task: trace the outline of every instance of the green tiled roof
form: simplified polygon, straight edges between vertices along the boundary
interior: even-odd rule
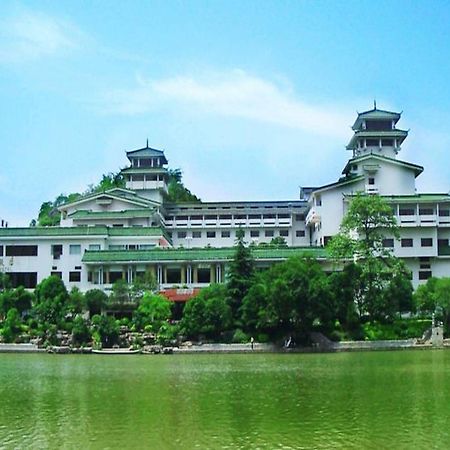
[[[390,202],[408,203],[415,202],[450,202],[450,195],[445,193],[427,193],[425,194],[405,195],[401,195],[383,196],[384,199]]]
[[[160,167],[161,168],[149,167],[150,168],[144,167],[137,168],[135,167],[129,167],[131,168],[126,168],[121,170],[122,173],[136,174],[149,173],[166,173],[168,172],[166,168]]]
[[[40,227],[18,228],[0,228],[0,237],[30,237],[53,236],[57,237],[74,236],[159,236],[166,236],[165,231],[158,227],[116,227],[96,226],[92,227],[88,226],[81,226],[79,227]]]
[[[147,209],[133,209],[121,211],[94,211],[79,210],[69,215],[70,218],[75,219],[103,219],[101,218],[110,219],[133,218],[148,217],[154,213],[154,208],[149,208]]]
[[[234,247],[228,248],[210,248],[188,249],[163,249],[157,248],[150,250],[141,250],[131,251],[127,250],[117,251],[85,251],[83,258],[83,262],[90,263],[108,263],[115,262],[119,263],[132,262],[184,261],[228,261],[232,259],[235,252]],[[309,256],[317,258],[325,258],[327,255],[325,248],[313,247],[291,247],[289,248],[257,248],[252,250],[253,257],[257,260],[283,260],[293,256]]]

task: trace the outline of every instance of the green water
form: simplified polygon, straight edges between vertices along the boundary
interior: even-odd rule
[[[252,354],[228,355],[105,356],[101,355],[18,355],[0,354],[0,448],[136,449],[141,448],[160,449],[227,448],[231,449],[368,448],[450,448],[450,351],[431,351],[414,351],[295,355]]]

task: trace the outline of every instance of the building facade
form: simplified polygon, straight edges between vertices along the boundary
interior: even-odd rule
[[[398,155],[409,132],[396,128],[401,114],[375,108],[359,114],[353,126],[354,133],[347,147],[351,154],[338,181],[324,186],[301,188],[299,199],[290,201],[168,203],[166,199],[168,178],[167,161],[164,152],[147,147],[128,152],[129,167],[122,170],[127,186],[86,196],[60,207],[61,220],[59,227],[0,228],[0,270],[8,274],[13,284],[31,288],[51,274],[60,276],[68,287],[76,286],[84,291],[96,287],[108,290],[117,279],[123,278],[130,282],[146,272],[153,272],[162,290],[175,286],[192,289],[225,281],[228,264],[232,257],[236,231],[242,228],[247,242],[254,244],[254,256],[258,267],[264,267],[294,255],[311,256],[318,259],[331,271],[332,263],[327,258],[325,247],[329,239],[336,234],[353,195],[358,192],[382,196],[391,204],[401,229],[401,241],[386,237],[385,245],[392,248],[395,255],[403,258],[412,272],[415,286],[432,276],[450,276],[450,196],[446,193],[417,194],[414,180],[425,170],[421,166],[399,159]],[[275,248],[266,246],[277,236],[286,240],[287,248]]]

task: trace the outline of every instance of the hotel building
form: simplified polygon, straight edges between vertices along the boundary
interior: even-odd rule
[[[332,265],[325,251],[326,242],[337,233],[352,196],[357,192],[380,195],[391,204],[401,230],[401,239],[397,241],[387,237],[384,245],[392,247],[395,255],[403,259],[412,272],[414,287],[432,276],[450,276],[450,196],[446,193],[416,193],[415,180],[424,169],[419,165],[401,160],[398,156],[409,132],[396,128],[402,114],[375,109],[358,114],[353,127],[354,133],[346,149],[351,153],[338,181],[324,186],[301,188],[299,199],[287,201],[168,203],[166,199],[168,176],[165,152],[148,147],[127,152],[129,167],[122,170],[127,186],[85,196],[60,207],[60,225],[56,227],[0,228],[0,269],[9,275],[13,284],[31,288],[51,274],[60,276],[68,288],[76,286],[83,291],[94,288],[110,289],[115,280],[123,278],[130,282],[147,271],[153,272],[162,290],[175,286],[190,289],[202,287],[214,282],[223,282],[231,259],[237,229],[245,230],[245,241],[255,243],[253,253],[257,266],[264,267],[294,255],[315,257],[331,271]],[[287,244],[286,248],[265,247],[274,237],[283,237]]]

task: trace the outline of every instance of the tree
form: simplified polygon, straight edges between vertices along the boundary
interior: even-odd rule
[[[426,284],[420,285],[414,294],[414,299],[418,310],[429,314],[436,313],[438,318],[442,319],[447,329],[450,327],[450,277],[436,278],[433,277],[428,279]]]
[[[251,253],[251,249],[247,247],[244,238],[244,232],[240,227],[236,232],[235,251],[233,259],[230,264],[227,283],[228,296],[234,320],[238,320],[238,311],[242,303],[243,299],[247,293],[252,283],[254,268],[254,261]]]
[[[93,336],[98,343],[102,343],[100,344],[104,347],[111,347],[117,344],[119,340],[119,325],[114,318],[110,316],[98,315],[94,315],[91,320],[93,332]]]
[[[277,237],[272,238],[269,244],[270,247],[283,248],[288,247],[287,243],[285,238],[281,236],[277,236]]]
[[[183,317],[180,326],[181,330],[188,336],[192,338],[198,338],[202,336],[213,339],[220,337],[220,334],[230,328],[232,324],[232,311],[226,299],[227,291],[226,287],[222,284],[212,284],[208,288],[202,289],[198,295],[187,302],[183,311]]]
[[[73,287],[70,292],[69,295],[68,311],[73,314],[77,314],[81,313],[85,310],[86,306],[86,301],[85,297],[81,291],[76,287]]]
[[[58,276],[50,276],[41,281],[36,287],[35,291],[36,301],[33,309],[37,319],[43,324],[48,323],[56,325],[62,322],[67,312],[69,295],[63,282]]]
[[[155,276],[153,272],[147,271],[142,275],[135,278],[131,286],[130,292],[130,296],[133,301],[138,303],[142,298],[146,292],[155,292],[157,289],[157,281]]]
[[[5,320],[3,323],[3,328],[2,335],[6,343],[7,342],[13,342],[16,337],[20,332],[20,326],[21,324],[19,312],[16,308],[9,309]]]
[[[85,301],[91,317],[96,314],[100,314],[102,310],[107,303],[108,297],[102,290],[98,289],[90,289],[85,294]]]
[[[129,302],[131,298],[130,295],[130,287],[124,278],[120,278],[114,282],[112,287],[112,291],[110,296],[110,300],[114,303],[121,305]]]
[[[148,326],[150,326],[153,332],[158,333],[162,325],[168,321],[171,316],[171,304],[167,298],[159,294],[153,294],[147,291],[143,296],[135,312],[133,319],[138,329],[143,329]]]
[[[264,332],[276,337],[277,335],[291,333],[302,339],[306,337],[316,322],[325,331],[331,330],[334,318],[333,304],[329,281],[319,264],[315,260],[298,258],[291,258],[284,262],[273,266],[265,272],[257,276],[255,281],[244,298],[241,309],[242,319],[247,328],[251,332]]]
[[[386,304],[387,297],[383,292],[395,276],[397,284],[407,285],[408,272],[400,261],[392,255],[392,248],[383,245],[386,238],[399,239],[398,227],[391,207],[382,197],[375,195],[356,194],[351,200],[349,208],[342,222],[339,234],[334,237],[329,244],[328,248],[332,256],[349,260],[353,260],[360,269],[361,288],[360,295],[357,299],[358,311],[360,316],[367,315],[373,319],[382,320],[391,315],[392,311],[391,305]],[[405,279],[400,282],[401,276]]]
[[[73,344],[78,345],[82,345],[86,344],[90,342],[92,337],[87,321],[80,316],[76,316],[73,322],[72,333],[72,340]]]
[[[167,201],[173,203],[179,203],[186,202],[197,203],[201,201],[198,197],[192,194],[190,190],[186,188],[182,182],[182,171],[179,169],[168,169],[168,188]]]
[[[17,309],[18,313],[22,315],[31,309],[34,295],[26,290],[20,285],[17,289],[8,289],[0,293],[0,315],[6,315],[9,310],[13,308]]]

